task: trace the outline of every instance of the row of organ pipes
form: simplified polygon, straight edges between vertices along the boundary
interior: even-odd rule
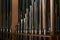
[[[25,34],[28,35],[28,34],[41,34],[42,35],[43,34],[43,35],[47,35],[48,33],[49,35],[54,35],[55,33],[57,33],[56,31],[60,32],[60,30],[59,27],[57,28],[57,24],[58,24],[58,26],[60,25],[58,23],[57,21],[60,21],[56,19],[60,19],[57,17],[58,9],[57,9],[57,3],[56,3],[57,1],[56,0],[18,0],[18,15],[17,15],[18,16],[18,19],[17,20],[18,20],[18,22],[16,26],[16,29],[15,32],[19,34],[19,33],[22,33],[23,34],[23,33]],[[2,32],[10,32],[11,33],[13,31],[13,27],[11,26],[12,25],[11,23],[12,23],[12,9],[11,6],[12,6],[12,1],[11,0],[7,0],[7,3],[6,2],[1,2],[8,5],[5,6],[5,5],[1,5],[1,7],[0,7],[1,9],[0,9],[0,13],[3,13],[2,15],[3,15],[3,20],[2,21],[4,22],[2,24],[3,24],[3,27],[2,28],[0,27],[0,31],[2,31]],[[24,38],[23,38],[24,36],[21,36],[21,35],[16,35],[16,37],[18,38],[17,40],[22,40],[23,39],[24,40]],[[8,36],[11,38],[12,35],[9,34],[9,35],[6,34]],[[35,39],[38,40],[38,39],[36,39],[36,37],[32,37],[33,38],[33,40],[35,40]],[[27,36],[25,38],[27,38],[26,40],[28,40],[29,37]],[[39,37],[39,40],[42,40],[42,38],[41,37]],[[3,12],[1,12],[1,9],[3,9]],[[4,18],[7,17],[7,18],[5,22],[5,19]],[[6,9],[4,10],[5,7],[7,8],[7,10]],[[5,13],[5,16],[3,14]],[[22,39],[19,39],[19,38],[22,38]],[[46,40],[46,38],[43,39]],[[10,1],[9,3],[8,1]],[[7,11],[5,12],[5,10]],[[5,25],[5,24],[7,24]],[[1,1],[1,0],[0,0]],[[3,1],[4,1],[4,0]],[[3,6],[3,7],[2,6]],[[9,6],[10,6],[10,7]],[[2,8],[1,7],[2,7]],[[6,23],[5,23],[6,22]],[[58,30],[57,29],[58,29]],[[4,34],[5,35],[5,34]]]
[[[47,26],[46,26],[47,24],[46,24],[46,21],[48,19],[49,20],[48,26],[49,25],[49,28],[48,28],[49,29],[48,32],[50,32],[50,34],[53,34],[54,31],[53,29],[54,28],[54,1],[52,0],[49,1],[50,2],[49,5],[51,6],[49,8],[50,8],[50,11],[48,13],[50,17],[46,18],[46,12],[48,11],[46,10],[47,8],[46,8],[46,5],[47,5],[47,0],[26,0],[26,3],[25,3],[25,0],[23,0],[23,1],[21,0],[22,3],[20,3],[20,6],[21,8],[19,9],[20,12],[19,12],[19,16],[18,17],[20,18],[18,19],[18,25],[17,26],[18,26],[18,30],[20,30],[20,33],[26,33],[27,34],[27,33],[31,33],[31,34],[42,34],[43,33],[45,35],[46,34],[47,30],[46,30]],[[31,1],[29,2],[29,1]],[[21,4],[23,4],[21,5]],[[26,6],[25,6],[26,5]],[[20,28],[20,29],[19,28]],[[19,31],[18,32],[19,32]]]
[[[18,29],[18,30],[16,30],[17,33],[22,33],[22,34],[25,33],[26,35],[28,35],[28,34],[41,34],[42,35],[43,34],[43,35],[47,35],[47,34],[53,35],[54,34],[54,30],[53,29],[54,29],[54,0],[49,0],[49,1],[48,0],[20,0],[20,3],[19,3],[20,6],[19,6],[19,10],[20,11],[18,16],[19,19],[18,19],[18,25],[16,26],[16,29]],[[42,38],[42,37],[35,37],[35,36],[32,36],[32,40],[42,40],[43,39],[43,40],[47,40],[47,38],[44,37]],[[29,38],[28,36],[25,36],[26,40],[28,40]],[[20,36],[24,40],[24,36]],[[17,36],[19,38],[18,34]],[[49,7],[47,8],[47,6]],[[47,5],[48,2],[48,5]],[[49,6],[50,6],[50,7]],[[48,8],[49,8],[49,9]],[[48,9],[48,10],[47,9]],[[47,14],[47,15],[46,15]],[[47,24],[46,23],[47,23]],[[48,26],[47,26],[48,25]]]
[[[11,40],[11,34],[7,34],[7,33],[11,33],[11,15],[12,15],[12,0],[0,0],[0,40],[1,40],[1,38],[9,38]],[[3,40],[3,39],[2,39]],[[4,40],[5,40],[5,39]]]

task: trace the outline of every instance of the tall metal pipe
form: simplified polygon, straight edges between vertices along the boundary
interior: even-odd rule
[[[39,0],[39,34],[41,34],[42,30],[41,29],[42,25],[41,27],[41,17],[42,19],[41,14],[41,1],[43,0]],[[39,40],[41,40],[41,36],[39,38]]]
[[[26,14],[25,15],[26,19],[25,17],[26,21],[25,20],[26,24],[25,22],[26,25],[26,30],[25,28],[27,34],[28,32],[28,8],[26,8]]]
[[[30,0],[32,1],[32,11],[31,9],[32,13],[32,35],[33,33],[33,26],[34,28],[33,23],[33,17],[34,11],[33,13],[34,5],[34,0]]]
[[[38,22],[36,21],[38,21],[37,14],[38,14],[37,9],[37,0],[35,0],[34,5],[34,25],[35,31],[34,29],[36,35],[37,33],[38,25],[37,27]]]
[[[32,22],[31,19],[31,14],[32,8],[31,10],[32,6],[30,5],[29,17],[29,32],[31,33],[32,24],[30,23]]]
[[[43,24],[43,34],[46,35],[46,0],[42,0],[42,18],[43,22],[42,20]],[[46,38],[43,39],[46,40]]]
[[[43,18],[42,16],[43,21],[43,25],[44,35],[46,34],[46,0],[42,0],[42,14]]]
[[[39,5],[39,12],[40,10],[39,15],[40,13],[39,20],[39,34],[41,34],[41,0],[40,0]]]
[[[53,7],[54,3],[53,5],[54,1],[53,3],[54,0],[50,0],[50,29],[51,35],[53,33],[54,21],[54,5]]]

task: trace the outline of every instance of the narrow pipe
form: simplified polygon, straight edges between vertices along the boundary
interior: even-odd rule
[[[41,34],[41,30],[42,32],[41,27],[42,27],[41,24],[41,0],[39,0],[39,15],[40,13],[39,20],[39,34]],[[41,40],[41,36],[39,38],[39,40]]]
[[[33,17],[34,11],[33,13],[34,5],[34,0],[32,0],[32,11],[31,9],[32,13],[32,35],[33,33],[33,26],[34,28],[33,23]]]
[[[31,34],[31,25],[32,27],[31,22],[31,12],[32,8],[31,10],[32,6],[30,4],[30,8],[29,17],[29,29]]]

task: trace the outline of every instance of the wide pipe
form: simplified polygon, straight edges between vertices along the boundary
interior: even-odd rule
[[[47,0],[42,0],[42,18],[43,22],[42,20],[43,24],[43,26],[44,36],[46,33],[46,28],[45,30],[46,26],[46,5],[45,1]]]
[[[54,22],[54,11],[53,0],[50,0],[50,28],[51,34],[53,32]]]

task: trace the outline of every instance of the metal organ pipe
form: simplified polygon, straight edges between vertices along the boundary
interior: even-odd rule
[[[54,21],[54,5],[53,7],[54,3],[53,5],[54,1],[53,3],[54,0],[50,0],[50,24],[51,28],[50,29],[51,33],[53,33]]]
[[[46,8],[46,0],[42,0],[42,14],[43,18],[42,16],[43,21],[43,25],[44,35],[46,34],[46,10],[45,12]]]

